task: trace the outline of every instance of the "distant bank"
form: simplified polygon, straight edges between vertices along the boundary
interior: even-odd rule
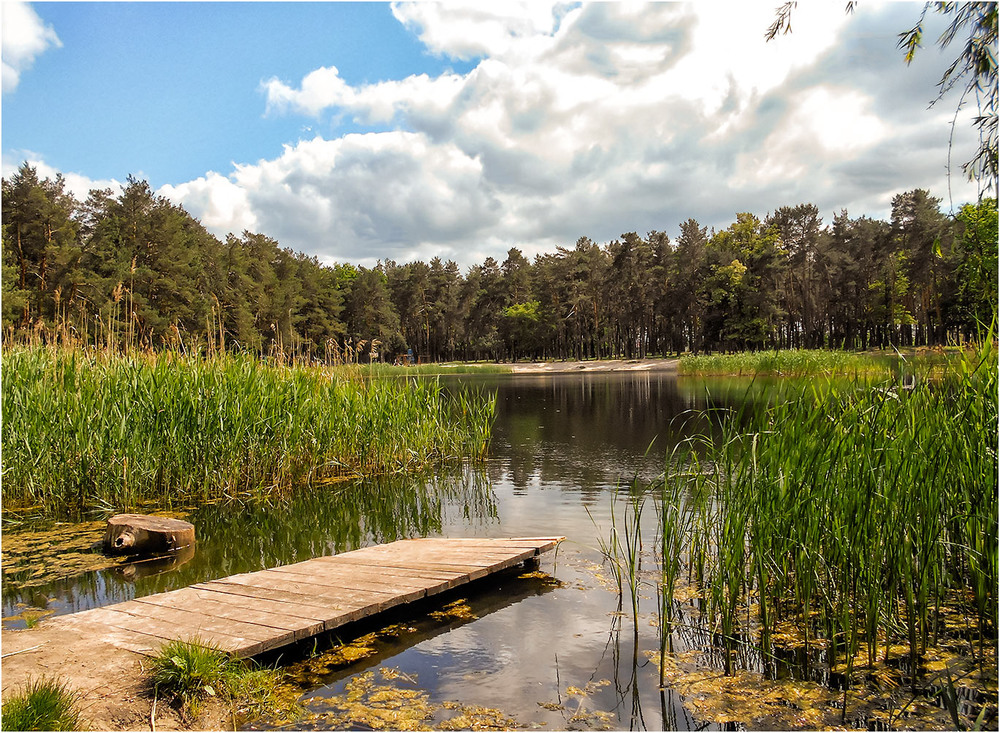
[[[651,359],[575,361],[556,361],[506,364],[514,373],[560,373],[583,372],[662,371],[676,371],[679,360],[675,358]]]

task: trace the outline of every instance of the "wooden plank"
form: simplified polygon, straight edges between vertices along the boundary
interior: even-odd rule
[[[336,621],[338,626],[384,610],[381,606],[382,601],[377,601],[371,598],[361,599],[356,596],[349,596],[347,591],[338,592],[334,589],[313,586],[293,580],[287,580],[278,576],[278,578],[261,576],[247,579],[236,576],[225,579],[230,583],[255,588],[260,588],[297,593],[306,593],[315,599],[329,601],[330,618],[325,620],[326,624]]]
[[[395,584],[389,585],[385,583],[366,583],[356,578],[323,574],[311,574],[307,575],[285,572],[285,568],[276,568],[266,572],[287,578],[297,584],[305,585],[311,588],[321,588],[338,598],[348,594],[353,597],[373,603],[386,604],[380,610],[403,603],[408,603],[426,596],[426,588],[422,585],[415,587],[403,587]]]
[[[384,560],[398,561],[411,560],[422,562],[433,562],[458,566],[489,567],[498,562],[508,562],[514,564],[535,556],[534,550],[493,551],[488,549],[476,550],[472,548],[457,547],[453,550],[445,551],[436,547],[425,546],[402,549],[384,550],[373,548],[364,556]],[[342,556],[333,556],[350,558],[351,554],[347,553]]]
[[[283,629],[271,628],[255,624],[214,617],[200,612],[158,605],[141,599],[114,605],[113,609],[144,619],[155,619],[176,626],[178,635],[187,636],[200,636],[206,634],[219,634],[260,643],[260,649],[257,653],[289,643],[295,640],[294,632]]]
[[[298,617],[291,617],[279,612],[261,609],[259,602],[251,606],[231,602],[233,597],[220,594],[210,594],[204,591],[192,590],[188,593],[180,592],[158,594],[137,599],[136,602],[153,604],[160,607],[201,614],[208,617],[259,626],[270,631],[271,636],[283,631],[293,632],[295,639],[306,638],[320,632],[325,628],[322,620],[309,620]],[[222,596],[221,601],[210,596]]]
[[[154,618],[137,616],[118,610],[114,606],[97,610],[101,614],[95,614],[88,620],[97,621],[106,625],[146,635],[155,639],[158,647],[171,640],[192,641],[197,637],[202,642],[216,646],[221,649],[243,656],[251,656],[263,652],[263,646],[260,642],[219,632],[200,631],[187,628],[180,628],[176,625]]]
[[[555,547],[563,538],[426,538],[405,540],[250,573],[244,573],[52,620],[86,634],[99,636],[107,643],[149,655],[167,640],[199,640],[241,656],[254,655],[372,615],[392,607],[447,590],[513,566]]]
[[[322,556],[306,562],[321,564],[327,563],[335,565],[348,565],[371,569],[368,572],[376,572],[383,576],[424,579],[429,580],[450,581],[463,575],[463,571],[436,570],[438,571],[425,570],[419,571],[406,568],[397,568],[385,566],[376,559],[366,561],[362,558],[352,559],[349,563],[344,561],[342,555]]]
[[[304,622],[318,622],[322,628],[323,619],[329,614],[324,613],[321,607],[297,604],[284,601],[279,601],[257,596],[251,605],[255,609],[287,618],[290,622],[294,619]],[[191,586],[190,589],[196,593],[198,598],[217,603],[227,604],[237,608],[245,608],[247,604],[246,598],[214,588],[206,588]]]
[[[375,575],[388,578],[400,578],[425,579],[429,582],[436,581],[446,585],[445,589],[451,588],[466,582],[466,572],[454,570],[423,569],[410,567],[398,567],[381,564],[376,561],[367,561],[363,559],[343,560],[336,556],[324,556],[315,560],[320,561],[325,561],[335,565],[355,567]],[[468,568],[469,571],[476,568]]]
[[[387,559],[381,562],[380,567],[418,571],[425,570],[429,571],[454,570],[460,571],[459,582],[455,583],[453,587],[484,577],[490,573],[488,567],[481,566],[459,565],[444,563],[402,559],[398,560]],[[345,559],[341,562],[370,565],[371,560],[359,560]]]
[[[286,573],[291,576],[305,578],[310,582],[359,590],[390,591],[394,592],[401,589],[412,590],[425,590],[443,583],[447,588],[447,582],[434,579],[408,576],[390,575],[373,570],[369,567],[362,567],[328,562],[306,565],[286,566],[272,569],[276,572]]]
[[[198,584],[190,587],[220,594],[230,595],[243,600],[239,601],[244,603],[273,602],[292,609],[297,609],[296,613],[310,616],[315,614],[318,619],[326,620],[331,617],[331,606],[321,598],[311,595],[289,591],[229,582],[228,578]]]

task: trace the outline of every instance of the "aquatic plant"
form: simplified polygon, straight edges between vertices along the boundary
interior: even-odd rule
[[[733,673],[732,655],[741,644],[758,647],[758,658],[771,659],[780,644],[802,650],[803,665],[824,653],[826,666],[841,676],[845,690],[857,681],[855,671],[897,659],[898,673],[914,693],[934,686],[926,654],[946,636],[982,669],[995,669],[998,577],[997,348],[993,339],[949,362],[940,380],[904,387],[896,383],[831,382],[801,390],[794,399],[779,401],[748,421],[731,416],[721,440],[710,440],[699,486],[712,490],[712,501],[700,502],[687,545],[664,542],[665,564],[687,563],[702,583],[707,626],[717,632],[727,673]],[[675,469],[667,475],[665,493],[676,497],[689,490],[690,474]],[[680,462],[696,466],[700,452],[689,449]],[[664,537],[672,536],[672,513],[666,512]]]
[[[734,354],[707,354],[682,356],[678,364],[678,373],[689,375],[741,375],[745,376],[766,375],[789,377],[822,376],[833,376],[849,378],[868,377],[884,377],[892,375],[892,361],[885,357],[877,357],[870,354],[832,350],[789,349],[785,350],[746,352]]]
[[[504,374],[513,372],[511,367],[499,364],[485,363],[462,363],[458,362],[436,363],[402,366],[376,362],[352,367],[346,366],[337,368],[345,371],[353,369],[358,373],[365,376],[401,376],[405,377],[456,374]]]
[[[10,731],[66,731],[79,729],[81,722],[81,716],[78,707],[78,695],[70,690],[62,683],[54,679],[43,678],[28,681],[23,688],[11,694],[3,704],[0,713],[1,730]]]
[[[223,354],[206,359],[169,353],[117,357],[77,350],[14,347],[3,350],[3,498],[6,509],[40,505],[48,512],[92,509],[121,510],[151,499],[169,502],[262,496],[350,476],[402,473],[447,462],[486,457],[495,410],[495,398],[487,394],[447,395],[436,381],[346,378],[324,368],[275,366],[250,357]]]

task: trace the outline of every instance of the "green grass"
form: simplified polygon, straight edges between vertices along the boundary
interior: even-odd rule
[[[727,375],[748,376],[761,375],[791,377],[824,376],[853,378],[866,377],[883,377],[891,375],[891,362],[885,358],[868,354],[829,350],[794,350],[748,352],[736,354],[688,355],[681,357],[678,366],[678,373],[688,375]]]
[[[346,370],[354,370],[366,376],[429,376],[451,374],[503,374],[512,372],[511,367],[494,364],[485,364],[463,363],[453,362],[455,363],[425,364],[406,366],[397,366],[388,364],[376,363],[366,365],[341,367]]]
[[[168,353],[112,357],[80,351],[12,347],[3,351],[2,376],[3,422],[2,426],[4,509],[38,506],[49,512],[91,509],[123,510],[147,501],[162,502],[257,497],[343,477],[410,472],[445,463],[486,457],[495,409],[494,396],[464,392],[451,397],[433,380],[365,379],[321,368],[275,366],[245,356],[187,357]]]
[[[216,697],[230,705],[243,716],[255,719],[264,715],[287,714],[295,704],[282,691],[283,674],[275,669],[263,668],[250,662],[236,659],[198,638],[190,641],[170,641],[163,645],[151,661],[151,679],[158,695],[163,694],[175,697],[190,712],[196,715],[201,704],[207,697]]]
[[[43,678],[29,682],[23,689],[11,694],[3,704],[0,713],[2,720],[2,731],[63,731],[76,730],[81,724],[81,718],[77,706],[77,695],[56,680]]]
[[[778,402],[749,420],[733,414],[721,440],[677,454],[668,469],[665,497],[709,495],[712,501],[689,502],[684,511],[664,514],[665,559],[675,577],[674,564],[684,563],[691,577],[701,581],[707,603],[708,627],[717,630],[724,645],[727,672],[736,639],[757,632],[764,655],[772,654],[771,639],[781,622],[794,623],[805,647],[818,640],[827,650],[828,664],[845,663],[849,680],[857,659],[868,665],[889,657],[892,645],[907,646],[911,671],[958,614],[966,619],[965,637],[975,641],[973,655],[996,659],[998,573],[997,348],[993,341],[950,362],[941,378],[906,389],[894,382],[831,381],[801,389],[796,397]],[[679,527],[687,540],[674,543]]]

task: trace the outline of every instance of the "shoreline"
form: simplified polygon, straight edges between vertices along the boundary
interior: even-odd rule
[[[595,372],[626,372],[637,371],[670,372],[676,373],[679,359],[675,358],[648,358],[644,359],[618,359],[583,361],[560,361],[517,363],[505,363],[500,365],[510,368],[514,374],[539,374],[562,373]]]

